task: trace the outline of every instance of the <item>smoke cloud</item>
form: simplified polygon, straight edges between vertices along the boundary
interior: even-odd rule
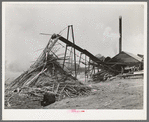
[[[105,48],[106,49],[110,50],[109,52],[109,56],[113,51],[113,55],[116,55],[118,51],[118,45],[119,33],[113,32],[112,28],[110,27],[106,27],[103,33],[103,44]]]

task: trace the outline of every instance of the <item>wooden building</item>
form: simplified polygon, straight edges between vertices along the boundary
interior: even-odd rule
[[[107,65],[109,65],[116,69],[117,70],[121,71],[122,70],[126,70],[132,68],[132,67],[138,70],[144,69],[143,68],[143,58],[140,57],[131,53],[123,51],[120,52],[120,53],[115,56],[110,60],[107,62]]]

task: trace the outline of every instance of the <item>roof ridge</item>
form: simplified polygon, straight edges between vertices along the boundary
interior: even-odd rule
[[[125,51],[123,51],[123,52],[137,60],[140,61],[142,60],[142,58],[132,53]]]

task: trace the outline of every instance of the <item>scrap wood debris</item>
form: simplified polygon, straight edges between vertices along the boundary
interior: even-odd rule
[[[107,70],[102,70],[92,75],[93,81],[106,81],[107,79],[112,77],[113,76],[115,75],[110,72],[105,71]]]
[[[36,61],[31,66],[27,71],[23,73],[17,78],[12,82],[7,87],[5,91],[5,104],[7,104],[7,107],[11,105],[17,106],[17,104],[21,106],[23,103],[26,104],[21,100],[27,100],[27,98],[30,98],[30,100],[37,100],[39,105],[39,101],[41,101],[45,92],[50,92],[55,94],[56,98],[56,100],[60,100],[65,98],[66,97],[76,97],[82,95],[87,95],[91,92],[91,88],[85,85],[84,85],[80,82],[67,71],[63,69],[58,60],[60,60],[53,50],[52,50],[54,46],[58,40],[59,36],[55,38],[51,38],[42,53]],[[22,101],[21,105],[20,103],[18,104],[19,101]]]

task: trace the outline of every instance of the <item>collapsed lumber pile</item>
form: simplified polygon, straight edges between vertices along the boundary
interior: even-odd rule
[[[33,109],[42,108],[41,103],[42,99],[43,101],[44,93],[47,93],[45,92],[49,91],[49,87],[35,88],[37,87],[25,87],[21,89],[20,92],[15,92],[12,90],[6,91],[5,94],[5,108],[20,109],[29,109],[29,108]],[[59,87],[58,91],[56,95],[56,101],[59,101],[68,97],[71,98],[79,96],[89,95],[91,91],[91,88],[83,85],[78,85],[64,84],[60,84]],[[55,94],[55,93],[51,91],[51,92]]]
[[[5,92],[6,95],[5,96],[7,104],[11,102],[12,103],[13,102],[12,99],[17,96],[16,95],[22,98],[22,96],[34,96],[39,97],[38,100],[39,102],[43,98],[43,94],[48,91],[49,91],[55,94],[56,96],[56,100],[60,100],[65,98],[66,97],[76,97],[82,95],[87,95],[90,93],[91,89],[91,88],[84,85],[80,82],[67,71],[63,69],[61,65],[58,61],[61,60],[55,53],[52,49],[58,40],[59,37],[53,38],[51,37],[48,44],[47,45],[39,57],[34,63],[27,71],[23,73],[17,78],[12,82],[9,85],[6,89]],[[16,91],[17,91],[17,93],[13,92]]]
[[[144,75],[144,73],[132,74],[127,73],[125,74],[121,74],[117,76],[120,78],[125,78],[123,79],[128,78],[140,78],[141,76],[141,79]]]
[[[93,81],[106,81],[107,79],[112,77],[114,75],[110,72],[108,72],[104,70],[102,70],[98,72],[97,73],[92,75]]]

